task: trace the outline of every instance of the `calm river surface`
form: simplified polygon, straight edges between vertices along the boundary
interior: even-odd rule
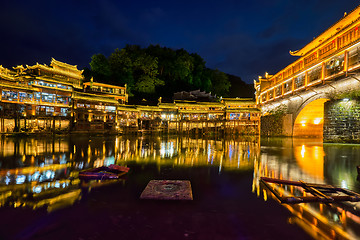
[[[167,136],[156,137],[152,136],[131,137],[119,136],[100,137],[80,136],[65,136],[67,137],[27,138],[0,138],[0,239],[103,239],[121,235],[121,239],[309,239],[360,239],[360,211],[356,203],[280,205],[258,180],[262,176],[313,183],[329,184],[355,191],[360,193],[360,184],[357,178],[356,166],[360,164],[360,145],[334,144],[325,144],[316,139],[268,138],[251,137],[222,139]],[[190,180],[192,188],[193,201],[171,201],[139,200],[140,195],[149,181],[154,179],[181,180]],[[81,182],[78,177],[80,171],[90,168],[110,165],[115,164],[129,167],[131,171],[121,180]],[[291,192],[290,188],[282,187],[282,193]]]

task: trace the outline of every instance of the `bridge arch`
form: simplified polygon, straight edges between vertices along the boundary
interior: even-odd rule
[[[316,137],[323,138],[324,110],[324,103],[330,100],[325,94],[316,94],[303,101],[302,103],[298,108],[293,114],[293,120],[294,118],[293,127],[293,136],[302,137]]]

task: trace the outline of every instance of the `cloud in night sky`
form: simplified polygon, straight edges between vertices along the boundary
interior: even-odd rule
[[[7,1],[3,3],[0,16],[0,65],[11,67],[20,64],[31,65],[37,62],[49,64],[51,57],[72,64],[78,65],[80,69],[88,66],[93,54],[102,53],[107,56],[116,48],[121,48],[128,44],[136,44],[146,47],[150,44],[157,44],[175,49],[182,48],[192,53],[197,53],[204,58],[208,67],[218,69],[227,73],[239,76],[245,81],[249,83],[265,72],[275,73],[297,59],[289,55],[289,50],[298,50],[341,18],[345,12],[349,12],[359,5],[359,1],[337,1],[311,0],[297,1],[275,0],[249,0],[197,1],[193,0],[173,1],[156,0],[152,1],[117,1],[113,0],[95,1],[75,0],[56,1]]]

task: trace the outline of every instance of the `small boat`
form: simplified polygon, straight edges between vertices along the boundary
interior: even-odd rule
[[[97,167],[99,168],[94,168],[82,171],[79,174],[79,178],[85,180],[100,180],[117,179],[128,172],[130,168],[126,167],[112,164],[108,166]]]

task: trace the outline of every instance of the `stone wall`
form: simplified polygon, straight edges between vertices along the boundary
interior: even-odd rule
[[[360,143],[360,100],[353,100],[343,99],[341,100],[333,100],[325,103],[324,108],[324,127],[323,136],[324,142],[337,142]]]
[[[288,114],[276,113],[278,114],[274,114],[261,117],[261,128],[260,132],[262,136],[292,136],[292,114]]]

